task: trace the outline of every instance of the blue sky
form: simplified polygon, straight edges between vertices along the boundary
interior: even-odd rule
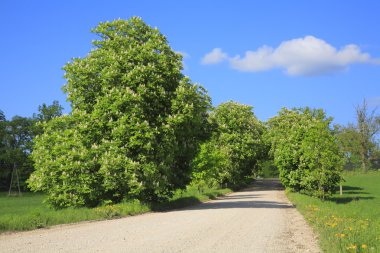
[[[195,82],[202,84],[208,91],[215,106],[229,99],[254,106],[254,110],[259,119],[266,120],[275,115],[283,107],[294,107],[307,106],[325,109],[329,115],[335,118],[335,123],[345,124],[355,120],[354,106],[366,98],[371,106],[380,105],[380,34],[377,28],[380,23],[380,1],[239,1],[155,1],[34,1],[0,0],[0,78],[0,107],[10,119],[13,115],[31,116],[42,103],[50,104],[58,99],[68,113],[71,106],[65,102],[67,96],[60,90],[64,83],[62,66],[73,57],[84,57],[91,48],[91,40],[96,37],[89,30],[102,21],[110,21],[118,18],[127,19],[133,16],[140,16],[148,24],[158,28],[168,39],[173,49],[184,53],[185,74]]]

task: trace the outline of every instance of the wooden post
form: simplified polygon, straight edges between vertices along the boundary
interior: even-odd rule
[[[21,192],[20,186],[18,173],[16,164],[14,162],[11,176],[11,180],[9,190],[8,196],[12,195],[11,194],[13,181],[14,175],[15,173],[16,175],[17,184],[18,190],[18,195],[22,195]]]
[[[11,174],[11,179],[10,183],[8,196],[12,195],[11,194],[12,185],[13,181],[14,167],[13,168]]]
[[[340,183],[340,195],[343,195],[343,190],[342,183]]]
[[[16,164],[14,164],[15,171],[17,180],[18,192],[19,196],[23,195],[22,194],[20,189],[20,185],[18,173]]]

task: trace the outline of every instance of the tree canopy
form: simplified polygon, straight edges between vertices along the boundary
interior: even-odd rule
[[[36,168],[29,181],[30,186],[34,191],[43,190],[48,193],[48,202],[55,207],[80,206],[93,206],[102,201],[119,201],[126,196],[148,201],[155,201],[167,198],[176,189],[185,187],[189,181],[191,172],[190,163],[198,150],[199,144],[208,134],[207,112],[210,107],[210,99],[204,89],[200,85],[192,84],[190,80],[182,74],[182,56],[171,49],[165,37],[159,31],[148,26],[139,17],[134,17],[129,20],[116,20],[112,22],[101,23],[92,31],[100,37],[93,42],[94,47],[86,57],[74,59],[64,67],[67,83],[64,88],[72,107],[72,114],[54,118],[44,124],[44,133],[36,138],[33,156]]]
[[[270,154],[274,157],[274,164],[279,168],[280,174],[280,178],[284,186],[294,190],[303,192],[323,198],[332,193],[337,185],[340,181],[340,171],[343,165],[342,155],[337,142],[336,137],[330,128],[331,118],[327,118],[323,110],[315,110],[307,108],[295,109],[291,110],[283,108],[278,115],[272,118],[268,121],[269,129],[267,137],[271,144]]]
[[[210,140],[202,144],[200,152],[194,161],[194,171],[193,176],[196,182],[202,182],[208,184],[226,184],[232,187],[237,187],[253,179],[255,172],[257,175],[259,161],[266,157],[267,149],[262,137],[265,129],[262,123],[257,119],[252,110],[251,106],[241,104],[231,101],[221,104],[210,113],[210,122],[214,129]]]
[[[61,116],[62,114],[63,108],[56,99],[51,105],[47,105],[44,103],[38,107],[38,109],[39,113],[33,115],[33,118],[37,120],[38,121],[49,121],[55,117]]]
[[[340,148],[345,156],[345,169],[352,170],[360,169],[365,172],[370,169],[380,169],[380,151],[379,142],[380,122],[380,117],[377,113],[377,107],[370,111],[366,100],[363,100],[362,104],[355,106],[356,116],[356,124],[351,123],[346,126],[335,125],[335,126]]]
[[[376,115],[376,108],[370,112],[366,100],[363,100],[362,104],[356,106],[356,110],[357,126],[356,125],[358,135],[357,136],[360,144],[359,147],[359,152],[361,160],[361,170],[366,171],[373,165],[372,163],[375,157],[377,145],[375,139],[380,130],[380,116]]]

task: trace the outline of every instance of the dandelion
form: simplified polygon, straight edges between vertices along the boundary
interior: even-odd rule
[[[350,250],[352,249],[355,250],[357,249],[357,245],[355,244],[351,245],[345,249]]]
[[[343,233],[338,233],[334,235],[341,238],[343,238],[347,235]]]
[[[326,222],[325,225],[333,228],[338,224],[334,222]]]
[[[366,244],[362,244],[361,247],[362,249],[366,249],[367,247],[367,245]]]

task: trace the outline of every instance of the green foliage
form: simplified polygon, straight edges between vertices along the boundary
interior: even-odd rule
[[[215,185],[222,185],[226,184],[232,187],[237,187],[251,179],[257,171],[259,160],[265,158],[267,151],[262,138],[265,129],[261,122],[256,118],[252,111],[252,107],[229,101],[218,106],[210,115],[210,121],[214,129],[210,140],[202,144],[201,149],[193,163],[194,170],[193,175],[193,183],[197,184],[201,186],[205,184],[210,186]]]
[[[274,167],[274,162],[272,159],[268,159],[261,162],[259,166],[260,170],[259,171],[259,176],[263,177],[264,178],[278,178],[279,176],[279,171],[277,167],[275,165]]]
[[[360,138],[359,134],[356,129],[353,125],[348,125],[347,127],[343,127],[339,126],[336,127],[336,134],[339,146],[342,153],[344,154],[345,164],[344,168],[347,170],[352,170],[360,168],[361,164],[360,145]]]
[[[99,191],[99,176],[96,175],[97,164],[95,158],[99,151],[96,146],[88,150],[83,142],[86,139],[85,132],[90,127],[90,123],[79,116],[80,115],[67,116],[57,117],[50,121],[43,123],[44,129],[44,133],[36,137],[34,149],[32,156],[35,163],[36,169],[28,180],[33,189],[48,192],[48,202],[55,201],[55,207],[64,207],[68,199],[75,205],[84,205],[86,200],[91,205],[95,205],[98,203]],[[81,122],[80,127],[75,124],[79,121]]]
[[[310,108],[289,110],[284,107],[279,113],[279,115],[269,120],[268,124],[270,129],[268,132],[267,137],[271,144],[271,148],[270,152],[274,159],[274,164],[279,168],[280,174],[280,178],[284,186],[296,191],[301,191],[319,197],[323,198],[332,193],[341,179],[340,172],[343,162],[336,138],[333,132],[330,128],[331,118],[326,118],[325,113],[321,110],[311,110]]]
[[[6,119],[4,114],[3,111],[0,110],[0,186],[4,186],[2,188],[2,190],[5,190],[5,184],[6,186],[8,181],[6,178],[9,176],[5,176],[9,173],[3,168],[5,168],[6,160],[5,161],[6,156],[4,156],[6,152],[7,149],[6,140],[7,133],[6,128]]]
[[[12,171],[14,167],[17,167],[21,190],[26,190],[26,186],[25,181],[33,170],[33,165],[29,155],[32,149],[33,142],[33,138],[35,135],[35,123],[34,119],[17,116],[13,117],[12,120],[6,120],[3,113],[4,117],[0,117],[0,142],[0,190],[8,190],[10,185]]]
[[[380,117],[376,113],[376,108],[371,113],[365,99],[362,104],[356,107],[356,116],[357,120],[356,124],[349,124],[345,127],[340,126],[336,126],[336,132],[341,150],[345,156],[345,169],[350,170],[360,169],[364,171],[372,169],[380,169],[380,150],[378,136],[380,129]]]
[[[313,227],[318,232],[321,248],[326,252],[336,253],[341,252],[380,252],[380,238],[379,234],[380,228],[380,183],[380,172],[368,172],[366,173],[344,174],[345,181],[343,184],[343,195],[335,194],[323,201],[309,196],[297,193],[288,193],[287,196]]]
[[[4,113],[1,109],[0,112],[0,122],[2,122],[6,121],[6,118]]]
[[[42,190],[48,192],[48,202],[56,208],[75,206],[94,206],[103,201],[120,202],[124,197],[135,198],[145,201],[158,201],[170,197],[175,189],[184,188],[190,180],[191,169],[190,164],[199,148],[199,143],[208,136],[207,112],[210,107],[210,98],[201,86],[192,84],[188,78],[182,75],[182,56],[171,49],[164,36],[144,23],[140,18],[134,17],[127,21],[122,20],[100,23],[93,31],[101,38],[93,42],[95,47],[86,57],[74,59],[64,67],[67,83],[63,89],[67,94],[72,106],[72,115],[58,117],[44,124],[44,133],[36,138],[33,156],[37,169],[30,178],[29,185],[35,191]]]
[[[362,166],[361,164],[361,168],[364,172],[371,168],[371,163],[378,148],[376,144],[376,138],[375,138],[380,131],[380,116],[376,115],[376,108],[370,112],[369,111],[368,105],[365,99],[364,99],[362,104],[356,107],[356,114],[357,122],[356,129],[358,134],[359,140],[359,150]]]
[[[36,135],[42,133],[42,129],[38,122],[41,121],[47,121],[62,114],[62,108],[57,101],[54,101],[52,105],[48,106],[45,104],[39,107],[40,114],[34,114],[32,118],[14,116],[11,120],[7,120],[3,112],[0,109],[0,190],[8,190],[10,186],[13,168],[16,167],[20,185],[22,191],[28,191],[26,181],[34,169],[33,162],[30,156],[33,148],[34,142],[33,140]],[[16,189],[17,185],[17,180],[13,180],[12,189]],[[16,174],[14,174],[14,179],[16,178]]]
[[[49,121],[54,118],[62,115],[63,108],[59,103],[59,102],[55,100],[51,105],[47,105],[44,103],[38,107],[39,114],[34,114],[33,117],[35,119],[38,121]]]

